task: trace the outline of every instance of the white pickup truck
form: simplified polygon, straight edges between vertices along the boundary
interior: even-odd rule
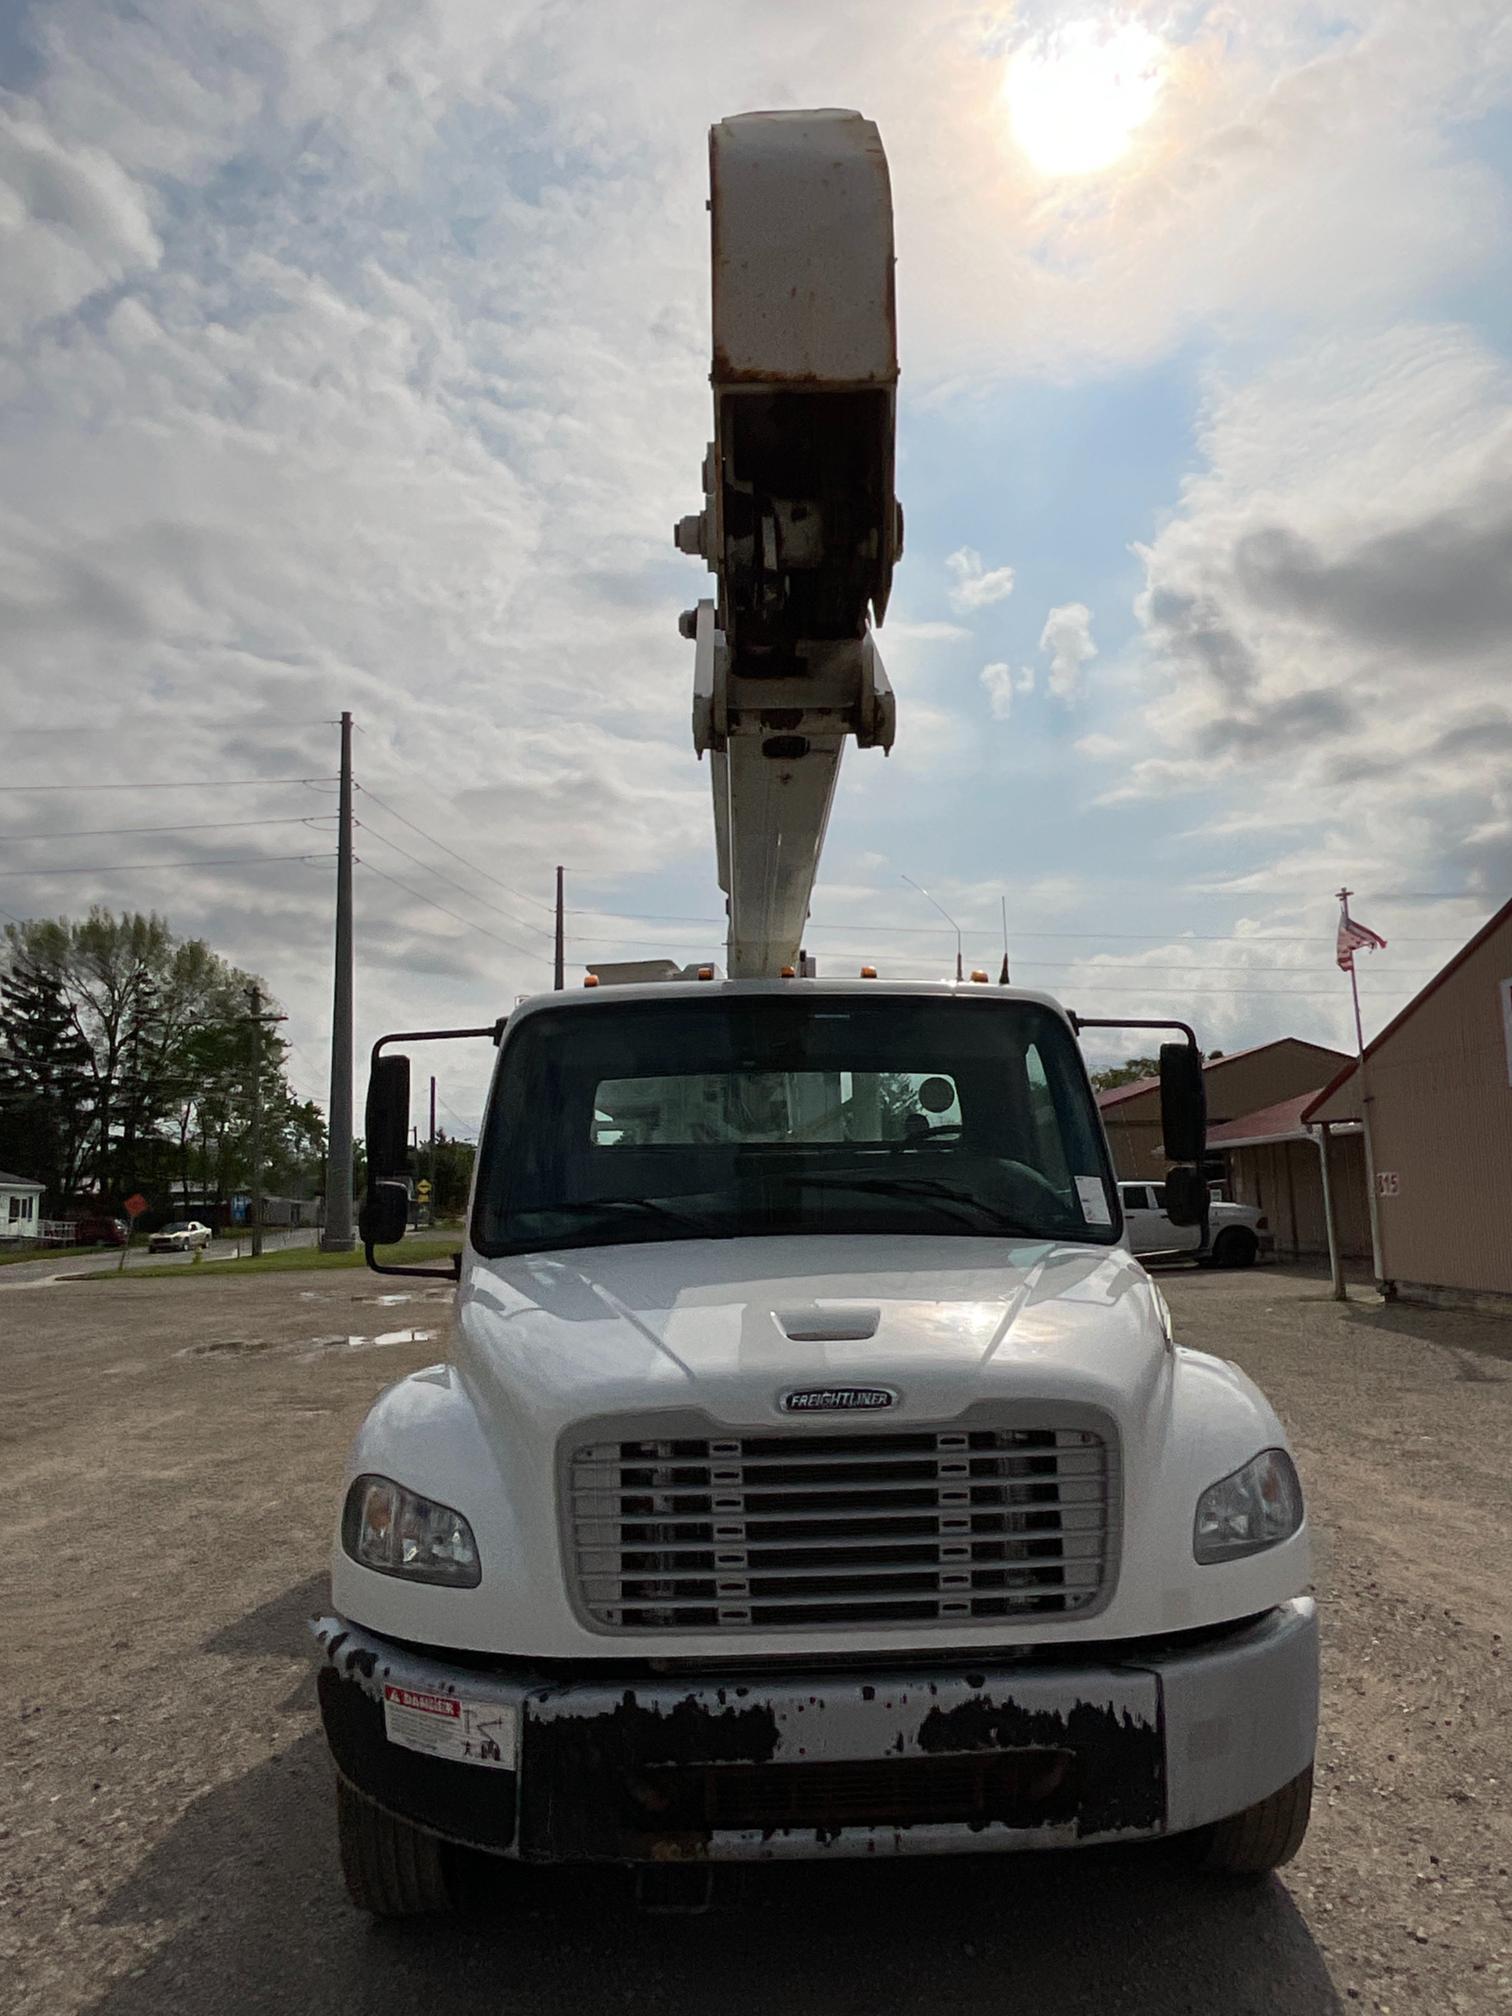
[[[1308,1823],[1317,1702],[1317,1632],[1303,1495],[1281,1423],[1241,1369],[1178,1343],[1162,1295],[1134,1254],[1072,1015],[1046,995],[997,986],[808,977],[800,943],[842,749],[890,743],[895,710],[873,641],[903,530],[892,488],[894,353],[890,197],[877,129],[851,112],[747,115],[712,133],[715,440],[705,463],[705,507],[676,532],[716,573],[719,596],[693,610],[695,746],[710,757],[730,974],[590,975],[583,991],[533,997],[492,1027],[381,1039],[370,1077],[363,1235],[370,1265],[406,1228],[411,1079],[403,1044],[469,1033],[497,1044],[446,1358],[383,1393],[355,1439],[335,1520],[329,1611],[318,1618],[320,1707],[336,1767],[342,1861],[353,1900],[380,1916],[444,1909],[476,1854],[535,1863],[616,1862],[694,1902],[721,1861],[979,1852],[1182,1837],[1209,1868],[1251,1876],[1291,1857]],[[1207,1207],[1201,1051],[1183,1023],[1160,1055],[1168,1214],[1199,1229]]]
[[[1270,1252],[1273,1242],[1267,1219],[1258,1208],[1210,1197],[1205,1226],[1175,1222],[1170,1213],[1165,1182],[1121,1181],[1118,1186],[1129,1246],[1138,1258],[1189,1255],[1200,1263],[1226,1268],[1251,1266],[1262,1254]]]

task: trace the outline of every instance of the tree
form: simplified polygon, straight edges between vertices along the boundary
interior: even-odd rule
[[[474,1143],[447,1136],[444,1132],[438,1131],[435,1144],[433,1187],[431,1202],[433,1216],[440,1219],[458,1216],[465,1210],[477,1151]],[[419,1160],[429,1174],[428,1156],[423,1150]]]
[[[1091,1074],[1091,1082],[1096,1090],[1109,1090],[1147,1078],[1157,1078],[1159,1074],[1159,1059],[1150,1057],[1127,1058],[1122,1065],[1109,1067]]]
[[[285,1045],[272,1024],[250,1024],[247,994],[255,982],[198,939],[179,940],[158,916],[114,915],[97,908],[83,921],[43,920],[7,927],[3,944],[4,992],[0,1015],[1,1091],[22,1125],[22,1084],[67,1084],[52,1105],[75,1112],[75,1140],[59,1149],[59,1206],[83,1186],[112,1201],[137,1188],[166,1202],[195,1190],[219,1200],[250,1184],[251,1064],[255,1040],[264,1102],[264,1189],[301,1196],[318,1187],[326,1131],[319,1109],[295,1096],[284,1075]]]
[[[91,1117],[91,1086],[87,1048],[77,1033],[61,978],[43,959],[21,956],[0,979],[0,1165],[44,1184],[44,1206],[60,1207],[75,1189]]]

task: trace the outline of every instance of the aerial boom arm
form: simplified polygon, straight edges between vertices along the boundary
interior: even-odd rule
[[[704,557],[717,580],[717,598],[684,615],[683,631],[695,640],[694,744],[711,758],[719,880],[728,900],[728,970],[737,978],[776,974],[797,961],[845,742],[891,747],[896,708],[870,629],[883,618],[903,525],[893,486],[897,365],[891,203],[886,161],[875,125],[850,111],[743,114],[710,130],[715,437],[704,464],[704,509],[676,527],[679,550]]]

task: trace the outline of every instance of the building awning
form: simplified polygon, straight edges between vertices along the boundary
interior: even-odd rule
[[[1321,1096],[1315,1089],[1212,1127],[1207,1136],[1208,1149],[1217,1151],[1269,1145],[1290,1141],[1318,1142],[1318,1133],[1305,1119],[1306,1112]],[[1341,1127],[1340,1132],[1359,1131],[1357,1122]]]

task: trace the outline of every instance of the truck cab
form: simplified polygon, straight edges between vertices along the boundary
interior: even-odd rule
[[[332,1610],[318,1621],[321,1710],[338,1769],[344,1862],[355,1899],[380,1914],[443,1907],[466,1855],[707,1870],[719,1861],[1049,1847],[1185,1835],[1216,1866],[1246,1873],[1286,1859],[1305,1827],[1316,1709],[1316,1632],[1302,1495],[1280,1422],[1236,1367],[1178,1345],[1162,1295],[1135,1258],[1072,1020],[1049,997],[1005,988],[797,980],[635,985],[528,1000],[503,1025],[462,1254],[451,1357],[398,1382],[375,1405],[352,1450],[332,1552]],[[402,1074],[379,1072],[369,1134],[380,1145]]]

